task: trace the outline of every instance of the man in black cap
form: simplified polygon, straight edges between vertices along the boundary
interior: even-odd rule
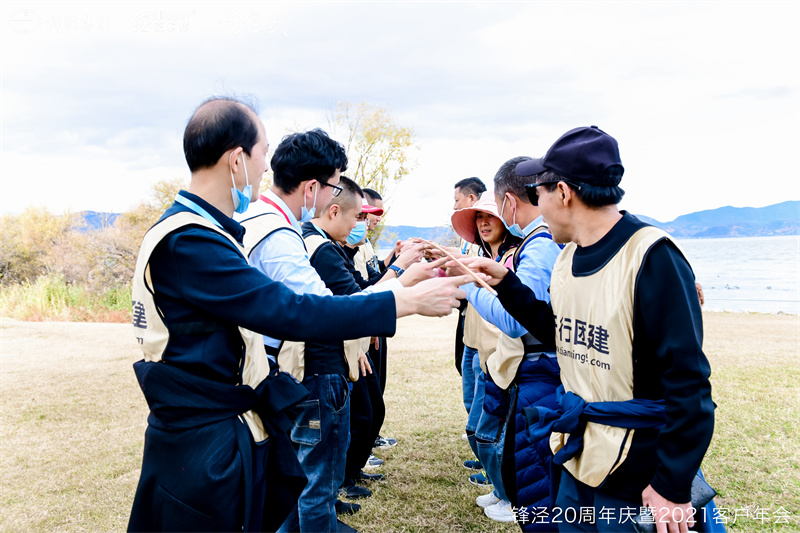
[[[623,171],[616,140],[594,126],[574,129],[560,137],[543,158],[519,163],[516,174],[533,177],[526,191],[533,205],[538,205],[556,243],[567,243],[554,267],[550,284],[551,305],[542,302],[510,272],[496,263],[482,259],[469,260],[472,266],[491,275],[501,302],[511,315],[539,339],[554,339],[561,371],[560,411],[530,410],[531,435],[549,435],[555,463],[564,466],[555,506],[561,513],[559,531],[633,531],[632,518],[644,505],[653,508],[659,533],[685,531],[693,522],[689,492],[713,434],[715,406],[711,397],[710,366],[702,350],[702,317],[691,266],[669,235],[616,208],[624,192],[619,186]]]

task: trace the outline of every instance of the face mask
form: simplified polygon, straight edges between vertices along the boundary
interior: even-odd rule
[[[252,193],[252,189],[250,184],[246,166],[244,163],[244,154],[242,154],[242,165],[244,169],[246,180],[246,185],[242,191],[238,190],[235,185],[235,181],[229,155],[229,167],[231,175],[232,183],[231,193],[235,212],[241,214],[245,212],[248,209]]]
[[[304,223],[309,221],[314,218],[315,212],[316,200],[319,184],[317,184],[317,188],[315,188],[313,207],[309,211],[306,206],[306,201],[304,195],[304,205],[301,209],[301,214],[300,223]]]
[[[504,225],[511,235],[520,238],[524,239],[525,235],[520,227],[515,220],[515,212],[512,220],[513,224],[510,226],[508,225],[503,217],[503,212],[507,197],[505,197],[502,205],[500,214],[500,218]]]
[[[356,227],[352,229],[350,233],[346,239],[347,244],[354,245],[358,244],[365,238],[366,234],[366,221],[358,221]]]

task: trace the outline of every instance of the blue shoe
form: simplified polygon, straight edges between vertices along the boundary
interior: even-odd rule
[[[479,460],[467,460],[463,462],[463,467],[470,470],[482,471],[484,469],[483,468]]]
[[[483,486],[492,485],[485,474],[485,472],[479,472],[481,473],[474,474],[469,477],[469,481],[474,485],[479,486]]]

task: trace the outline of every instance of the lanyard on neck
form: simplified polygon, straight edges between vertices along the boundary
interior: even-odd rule
[[[322,229],[317,226],[312,222],[309,222],[317,232],[321,235],[327,240],[331,240],[325,233]]]
[[[260,195],[260,199],[266,203],[273,206],[274,207],[281,213],[289,224],[292,225],[290,220],[286,213],[283,210],[278,204],[271,199],[263,195]]]
[[[223,226],[211,215],[203,208],[197,204],[193,201],[179,194],[176,194],[175,201],[181,204],[195,212],[197,214],[208,220],[224,230]]]

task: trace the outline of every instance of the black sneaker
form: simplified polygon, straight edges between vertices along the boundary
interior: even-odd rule
[[[343,502],[343,501],[337,499],[335,505],[336,515],[354,515],[360,510],[361,506],[356,503]]]
[[[365,473],[365,472],[361,470],[359,475],[358,480],[369,481],[385,481],[385,475],[380,473],[372,474]]]
[[[370,490],[366,488],[359,486],[352,482],[349,484],[343,485],[339,490],[339,494],[344,497],[351,499],[358,499],[370,497],[372,494]]]

